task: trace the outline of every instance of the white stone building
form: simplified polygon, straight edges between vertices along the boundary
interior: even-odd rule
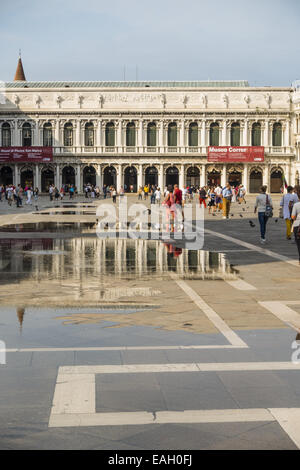
[[[63,183],[75,184],[80,192],[86,182],[99,185],[134,186],[134,189],[148,183],[157,184],[161,187],[178,182],[181,187],[187,184],[202,185],[219,182],[243,183],[249,192],[256,193],[262,183],[267,184],[271,192],[279,192],[284,176],[288,184],[298,184],[300,167],[300,81],[289,87],[252,87],[245,81],[225,82],[27,82],[22,68],[12,82],[0,83],[0,147],[19,146],[53,146],[53,161],[49,164],[15,163],[0,163],[0,182],[30,183],[44,192],[52,181],[58,188]],[[214,164],[207,161],[208,145],[221,146],[263,146],[265,154],[264,163],[230,163]]]

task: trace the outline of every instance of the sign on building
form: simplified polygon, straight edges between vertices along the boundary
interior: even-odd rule
[[[47,163],[53,161],[53,151],[52,147],[0,147],[0,163],[19,163]]]
[[[208,149],[208,162],[222,162],[226,163],[243,162],[264,162],[264,147],[260,146],[250,146],[240,147],[226,146],[222,147],[216,146],[209,146]]]

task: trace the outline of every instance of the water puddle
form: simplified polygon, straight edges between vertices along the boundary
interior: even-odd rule
[[[200,250],[187,250],[170,243],[163,243],[158,240],[104,239],[94,236],[77,236],[66,238],[52,238],[42,233],[33,237],[24,233],[23,237],[0,238],[0,312],[1,334],[4,339],[11,338],[12,345],[19,342],[16,338],[17,331],[22,330],[25,343],[55,346],[61,343],[66,346],[77,338],[78,330],[74,330],[66,336],[63,329],[85,325],[89,338],[89,345],[98,339],[94,325],[98,325],[102,332],[101,340],[106,341],[105,336],[107,329],[134,328],[149,328],[169,330],[183,330],[193,332],[202,332],[202,317],[199,313],[199,309],[188,306],[188,317],[184,314],[188,299],[172,278],[192,280],[231,280],[237,278],[237,273],[228,263],[225,254]],[[26,225],[26,230],[30,225],[33,231],[46,230],[59,231],[60,223],[39,223]],[[62,224],[61,231],[74,230],[75,224]],[[93,224],[78,224],[78,230],[92,229]],[[214,331],[213,327],[206,325],[206,332]],[[24,324],[28,326],[24,337]],[[115,344],[121,344],[119,336]]]

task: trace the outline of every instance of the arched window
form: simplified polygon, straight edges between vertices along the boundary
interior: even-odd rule
[[[32,132],[31,125],[28,123],[24,123],[22,129],[22,144],[24,147],[31,146],[32,144]]]
[[[2,126],[2,146],[5,147],[10,147],[11,145],[11,128],[9,123],[4,123]]]
[[[105,130],[105,145],[108,147],[114,147],[115,145],[115,126],[113,122],[110,122],[106,125]]]
[[[133,123],[128,123],[126,129],[126,146],[130,147],[134,147],[136,144],[136,139],[135,124]]]
[[[233,123],[231,127],[231,140],[230,145],[233,146],[240,146],[240,125],[237,121],[236,123]]]
[[[156,145],[156,124],[153,122],[152,122],[148,124],[147,129],[147,146],[150,147],[155,147]]]
[[[281,147],[282,145],[282,127],[281,123],[274,123],[273,127],[272,136],[272,145],[273,147],[277,146]]]
[[[209,136],[209,145],[212,146],[219,146],[219,124],[217,123],[213,123],[210,125]]]
[[[43,146],[47,147],[51,147],[53,144],[53,138],[52,127],[51,123],[46,123],[43,127]]]
[[[192,123],[189,125],[188,140],[188,144],[190,147],[194,146],[198,146],[198,124],[196,123]]]
[[[168,147],[178,146],[177,145],[177,124],[173,122],[174,123],[170,123],[168,127]]]
[[[68,147],[73,145],[73,127],[71,123],[66,123],[64,127],[64,146]]]
[[[94,125],[91,123],[86,123],[85,128],[85,146],[89,147],[93,147],[94,145]]]
[[[261,124],[259,123],[254,123],[252,127],[251,139],[252,145],[253,146],[261,146]]]

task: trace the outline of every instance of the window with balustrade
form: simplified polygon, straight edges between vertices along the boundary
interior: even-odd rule
[[[157,145],[156,142],[156,125],[153,121],[152,123],[149,123],[147,127],[147,146],[150,147],[154,147]]]
[[[105,128],[105,143],[106,147],[114,147],[115,145],[115,124],[112,122],[108,122]]]
[[[175,122],[168,124],[168,147],[176,147],[177,145],[177,125]]]
[[[85,128],[84,142],[86,147],[93,147],[94,145],[94,127],[93,123],[86,123]]]
[[[189,147],[197,147],[198,145],[198,124],[196,123],[190,123],[188,133],[188,143]]]
[[[213,123],[210,125],[209,134],[209,145],[212,146],[219,146],[219,131],[220,131],[218,123]]]
[[[230,146],[240,146],[240,123],[238,122],[236,122],[231,125]]]
[[[259,123],[254,123],[252,127],[251,134],[251,142],[252,146],[261,146],[261,124]]]
[[[10,147],[11,145],[11,127],[9,123],[4,123],[2,126],[2,146],[5,147]]]
[[[43,127],[43,146],[47,147],[51,147],[53,144],[53,134],[52,127],[51,123],[45,123]]]
[[[278,122],[279,123],[274,123],[272,133],[272,146],[275,147],[281,147],[282,145],[282,124]]]
[[[73,125],[70,123],[66,123],[64,127],[64,145],[65,147],[69,147],[73,145]]]
[[[135,147],[136,143],[136,128],[134,123],[128,123],[126,129],[126,146],[131,147]]]
[[[32,129],[30,124],[28,123],[24,123],[22,129],[22,145],[25,147],[31,146],[32,144]]]

